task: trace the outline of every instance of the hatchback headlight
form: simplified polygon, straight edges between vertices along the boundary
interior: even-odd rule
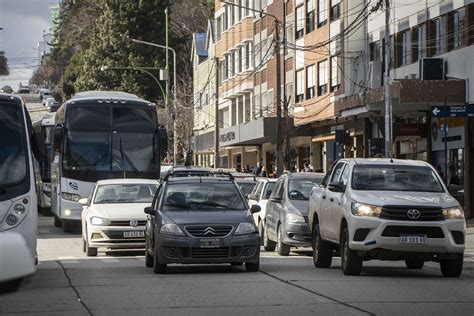
[[[286,222],[297,223],[305,223],[305,220],[303,216],[299,214],[293,213],[289,213],[285,215]]]
[[[442,213],[445,219],[463,219],[464,217],[464,213],[462,208],[460,207],[454,207],[450,208],[446,208],[442,210]]]
[[[62,198],[66,200],[77,202],[81,199],[81,196],[77,194],[75,194],[63,192],[62,194]]]
[[[352,214],[356,216],[367,217],[379,217],[380,214],[382,210],[382,207],[378,206],[374,206],[360,203],[353,202],[351,206],[351,210]]]
[[[160,233],[172,235],[183,236],[185,236],[184,232],[175,224],[173,223],[169,223],[162,225],[160,229]]]
[[[252,234],[257,232],[255,225],[251,223],[240,223],[238,227],[234,233],[234,235],[239,235]]]
[[[90,222],[92,225],[99,226],[107,226],[111,224],[110,220],[105,218],[97,217],[93,216],[95,217],[91,217]]]

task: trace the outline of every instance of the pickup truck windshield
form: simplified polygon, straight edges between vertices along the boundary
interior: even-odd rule
[[[424,192],[444,192],[443,187],[439,180],[439,178],[433,170],[428,167],[394,165],[358,165],[354,167],[352,179],[352,189],[356,190],[379,191],[401,191]]]

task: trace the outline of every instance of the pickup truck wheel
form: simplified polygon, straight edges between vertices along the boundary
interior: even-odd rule
[[[420,259],[414,258],[410,259],[405,260],[406,266],[409,269],[422,269],[424,265],[424,261]]]
[[[274,251],[276,247],[276,243],[274,241],[270,240],[268,236],[267,231],[268,230],[264,229],[263,235],[263,242],[264,250],[267,251]]]
[[[443,276],[448,277],[458,277],[461,275],[463,268],[463,259],[464,255],[462,254],[458,254],[456,259],[444,259],[440,261],[440,265],[441,271]]]
[[[344,275],[360,275],[362,268],[363,261],[361,257],[359,257],[355,251],[349,248],[349,235],[348,228],[344,228],[341,237],[341,264]]]
[[[284,243],[282,239],[282,227],[280,224],[277,231],[277,253],[282,256],[288,256],[290,251],[290,246]]]
[[[312,242],[313,252],[313,262],[315,267],[322,268],[328,268],[331,266],[333,251],[332,245],[327,242],[322,240],[319,231],[319,225],[316,225],[313,234]]]
[[[258,224],[258,230],[261,240],[261,245],[264,245],[264,238],[263,240],[264,234],[264,230],[262,221],[260,220]]]

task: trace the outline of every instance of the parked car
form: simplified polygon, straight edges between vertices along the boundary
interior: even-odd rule
[[[434,168],[426,162],[406,160],[372,159],[342,159],[327,174],[321,185],[313,189],[309,204],[309,223],[312,230],[312,239],[314,262],[315,266],[321,268],[330,267],[334,250],[340,249],[342,271],[347,275],[357,275],[361,273],[363,261],[376,259],[381,260],[404,260],[408,269],[421,269],[426,261],[435,261],[440,263],[441,271],[444,276],[456,277],[462,274],[465,233],[466,225],[463,210],[457,201],[451,196]]]
[[[253,176],[249,176],[249,174],[241,173],[235,173],[237,174],[232,173],[236,182],[240,188],[245,197],[248,198],[248,196],[252,191],[254,188],[257,181],[257,178]]]
[[[245,263],[247,271],[259,271],[260,238],[251,214],[260,211],[259,207],[255,204],[250,210],[247,203],[230,174],[212,173],[207,175],[191,176],[170,175],[164,178],[151,207],[145,208],[145,212],[148,216],[145,232],[146,242],[145,259],[147,267],[153,267],[155,273],[166,273],[168,263],[192,264],[230,263],[234,265],[241,265]]]
[[[20,88],[19,86],[18,93],[21,94],[25,94],[30,93],[30,91],[29,87],[21,86]]]
[[[47,105],[46,105],[48,109],[48,112],[52,113],[57,111],[61,105],[58,101],[56,101],[53,99],[48,99]]]
[[[84,198],[79,201],[83,206],[82,217],[82,237],[83,251],[89,256],[97,256],[98,248],[117,249],[143,249],[145,245],[144,234],[144,229],[146,221],[146,217],[143,213],[144,207],[150,206],[158,186],[158,182],[154,180],[138,179],[114,179],[112,180],[102,180],[98,181],[90,198]]]
[[[9,94],[13,93],[13,90],[10,86],[6,85],[2,87],[3,92],[6,93],[11,93]]]
[[[42,101],[42,105],[45,106],[47,106],[49,101],[53,102],[56,100],[52,97],[44,97]]]
[[[311,246],[311,233],[309,229],[307,220],[308,208],[308,199],[313,186],[318,185],[322,180],[325,174],[317,173],[289,173],[281,175],[278,180],[267,203],[266,210],[264,230],[264,249],[267,251],[274,251],[276,246],[278,254],[288,256],[291,247],[306,247]]]
[[[255,185],[254,188],[248,197],[248,201],[250,206],[255,205],[260,205],[261,211],[253,214],[254,220],[258,228],[259,234],[263,242],[263,237],[265,221],[266,208],[268,200],[277,181],[277,179],[265,178],[260,178]]]
[[[44,88],[39,90],[39,97],[41,101],[46,98],[52,97],[52,94],[50,90],[46,89],[45,90]]]

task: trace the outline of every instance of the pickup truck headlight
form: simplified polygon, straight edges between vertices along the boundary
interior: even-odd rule
[[[353,202],[351,206],[351,210],[352,214],[356,216],[367,217],[379,217],[380,214],[382,210],[382,207],[378,206],[374,206],[360,203]]]
[[[291,213],[287,213],[289,214],[286,214],[285,218],[287,222],[296,223],[305,223],[305,220],[303,216],[299,214]]]
[[[234,233],[234,235],[240,235],[251,234],[256,233],[256,228],[254,224],[250,223],[240,223],[238,227]]]
[[[62,194],[62,198],[66,200],[77,202],[81,199],[81,196],[77,194],[75,194],[63,192]]]
[[[445,219],[463,219],[464,217],[464,213],[462,208],[460,207],[455,207],[451,208],[446,208],[442,210],[442,213]]]

